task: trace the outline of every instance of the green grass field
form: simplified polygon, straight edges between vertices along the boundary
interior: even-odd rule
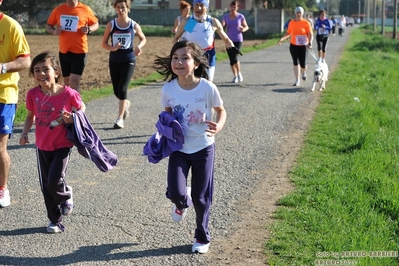
[[[327,89],[323,92],[321,101],[306,137],[305,144],[290,175],[296,187],[295,191],[278,202],[280,207],[274,215],[275,221],[269,229],[272,234],[271,239],[264,245],[269,265],[362,265],[367,266],[398,265],[399,233],[399,83],[399,45],[397,41],[385,39],[364,29],[355,29],[352,33],[337,69],[329,78]],[[380,251],[393,251],[393,253],[376,253]]]

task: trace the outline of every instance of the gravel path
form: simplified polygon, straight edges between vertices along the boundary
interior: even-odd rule
[[[148,85],[129,91],[128,98],[132,101],[131,115],[126,121],[124,130],[112,130],[118,104],[113,96],[88,103],[86,113],[105,145],[119,156],[120,164],[108,173],[101,173],[94,164],[82,157],[74,149],[67,173],[67,182],[74,188],[74,201],[76,207],[71,215],[64,218],[66,233],[51,235],[46,233],[47,220],[43,200],[38,181],[34,145],[19,147],[18,140],[22,127],[16,126],[16,137],[10,141],[9,150],[13,162],[9,182],[12,202],[11,206],[0,210],[0,264],[5,265],[215,265],[223,264],[223,247],[237,245],[226,240],[236,232],[235,224],[246,220],[249,216],[241,210],[243,205],[248,207],[253,195],[268,195],[274,190],[279,191],[278,183],[272,181],[270,165],[275,165],[276,158],[282,158],[281,149],[293,135],[289,135],[298,120],[306,121],[297,136],[303,136],[309,118],[309,109],[315,110],[321,92],[310,92],[311,77],[299,87],[293,87],[292,65],[287,43],[240,56],[244,81],[240,84],[231,84],[232,75],[227,60],[217,64],[215,81],[224,101],[228,116],[228,120],[223,130],[216,138],[216,167],[214,204],[212,209],[210,226],[213,239],[208,255],[191,254],[195,218],[194,211],[190,209],[185,220],[178,224],[172,222],[170,215],[172,205],[165,197],[167,159],[155,165],[148,163],[147,158],[141,154],[147,140],[155,131],[155,123],[162,108],[160,104],[160,91],[162,83]],[[346,38],[330,37],[328,60],[331,69],[337,63],[339,55]],[[266,235],[261,228],[260,231],[250,230],[240,238],[244,242],[255,234]],[[309,54],[308,76],[311,76],[315,63]],[[259,205],[274,205],[278,193]],[[262,257],[256,256],[262,260],[251,261],[252,265],[263,264]],[[228,262],[237,265],[233,254]],[[31,132],[30,136],[32,144],[35,136]],[[256,188],[266,188],[263,193]]]

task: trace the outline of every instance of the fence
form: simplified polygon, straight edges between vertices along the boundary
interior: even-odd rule
[[[279,33],[283,31],[283,26],[287,19],[292,16],[291,12],[287,12],[283,10],[259,9],[254,12],[247,10],[239,10],[245,16],[248,26],[254,30],[256,34],[260,34]],[[180,15],[180,11],[176,9],[131,9],[129,16],[134,20],[141,25],[168,26],[173,26],[176,16]],[[40,27],[44,27],[47,19],[50,14],[51,10],[43,10],[37,15],[36,20]],[[223,10],[210,10],[210,15],[216,17],[221,21],[226,12]],[[111,16],[100,20],[100,24],[104,25],[116,16]]]

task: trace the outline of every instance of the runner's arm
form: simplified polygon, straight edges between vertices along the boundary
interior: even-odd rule
[[[30,57],[29,53],[28,55],[24,55],[17,57],[15,60],[8,62],[1,63],[5,65],[7,69],[7,73],[13,72],[17,72],[30,67],[31,62]]]
[[[108,22],[104,31],[104,34],[102,39],[102,43],[101,43],[103,48],[109,51],[116,51],[120,48],[121,44],[119,42],[113,46],[109,44],[109,38],[111,34],[111,26],[112,28],[111,22]]]
[[[224,41],[226,48],[234,47],[234,44],[227,35],[223,29],[223,27],[219,20],[215,18],[212,18],[212,25],[215,29],[215,30],[218,34],[220,38]]]
[[[288,39],[291,35],[292,34],[288,33],[282,37],[279,41],[280,42],[278,42],[280,46],[284,40]]]
[[[182,36],[185,30],[184,29],[185,26],[189,18],[184,18],[181,22],[173,39],[172,38],[172,43],[174,44],[179,41],[179,40]]]
[[[245,18],[244,16],[240,27],[239,28],[240,31],[242,32],[246,32],[249,28],[249,27]]]
[[[51,25],[47,23],[46,26],[46,30],[49,34],[54,35],[59,35],[61,33],[62,29],[62,28],[58,26],[56,28],[55,26],[57,25]]]
[[[141,55],[142,53],[142,49],[146,43],[146,38],[139,24],[137,23],[136,22],[134,28],[136,32],[135,36],[136,35],[139,39],[140,40],[139,42],[135,48],[134,50],[134,54],[137,56]]]
[[[174,24],[174,25],[171,30],[171,31],[174,35],[177,31],[178,27],[178,20],[176,17]]]

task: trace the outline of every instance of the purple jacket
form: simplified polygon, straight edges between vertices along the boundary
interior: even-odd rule
[[[92,127],[85,114],[81,111],[76,111],[73,116],[74,124],[67,126],[68,130],[67,136],[70,141],[75,145],[79,153],[84,157],[91,160],[102,172],[106,172],[114,168],[118,161],[117,156],[105,147],[95,131]]]
[[[182,149],[184,142],[184,137],[182,128],[180,124],[170,113],[164,111],[159,115],[159,119],[155,125],[158,131],[158,132],[152,135],[145,145],[143,149],[143,154],[148,156],[148,161],[155,164],[159,162],[160,160],[169,156],[172,152],[177,151]]]

